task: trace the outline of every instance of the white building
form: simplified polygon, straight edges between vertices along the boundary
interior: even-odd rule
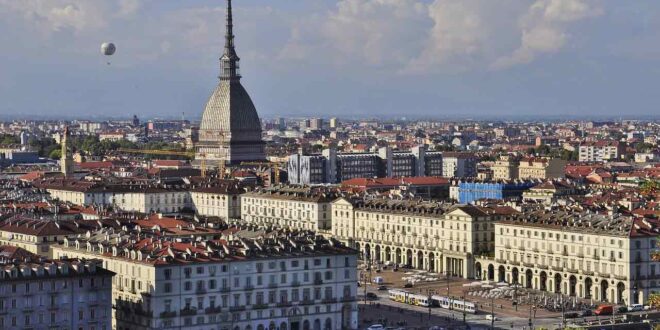
[[[476,167],[477,163],[477,158],[473,154],[465,153],[454,153],[446,152],[442,154],[443,159],[442,162],[442,176],[447,177],[477,177],[477,171]]]
[[[580,162],[599,162],[613,160],[618,160],[625,153],[625,142],[602,140],[600,141],[592,142],[581,144],[578,149],[579,153],[578,157]]]
[[[318,188],[290,186],[261,189],[241,195],[241,216],[244,221],[260,225],[273,225],[283,228],[301,229],[317,231],[326,231],[330,229],[332,222],[331,203],[337,197],[337,193],[325,188]]]
[[[208,216],[219,217],[225,220],[234,219],[239,219],[241,216],[241,194],[245,191],[237,186],[231,186],[223,185],[219,186],[195,188],[190,191],[190,195],[193,207],[197,214],[204,216]]]
[[[513,216],[495,225],[495,258],[477,258],[475,265],[476,278],[518,283],[527,288],[614,303],[625,304],[645,303],[650,293],[658,290],[660,275],[660,263],[651,260],[651,254],[656,248],[656,239],[660,223],[656,220],[635,219],[623,216],[613,216],[582,213],[559,209],[530,212]]]
[[[342,198],[335,201],[332,206],[333,217],[332,232],[333,236],[360,251],[365,259],[378,263],[392,263],[467,278],[473,277],[474,256],[491,252],[494,248],[494,222],[516,211],[508,207],[491,208],[469,205],[458,205],[408,200],[370,199],[354,198],[350,199]]]
[[[206,241],[168,241],[110,232],[101,232],[74,240],[65,240],[64,245],[54,249],[57,256],[73,256],[102,259],[106,267],[117,272],[113,286],[113,299],[116,307],[115,326],[118,330],[135,329],[233,329],[357,329],[357,252],[334,240],[327,240],[309,232],[289,233],[275,232],[249,239],[230,232],[220,240]]]

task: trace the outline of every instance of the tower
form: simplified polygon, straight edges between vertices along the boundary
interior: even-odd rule
[[[61,140],[61,171],[65,177],[70,177],[73,173],[73,161],[72,156],[69,150],[68,146],[70,134],[68,126],[64,128],[64,131]]]
[[[204,158],[208,167],[219,167],[225,164],[238,164],[244,161],[265,161],[264,145],[261,134],[261,122],[255,107],[249,95],[240,82],[241,77],[239,67],[240,59],[236,53],[234,42],[232,9],[231,0],[227,0],[226,28],[224,52],[220,60],[220,69],[219,82],[206,104],[199,130],[199,142],[195,145],[196,159]]]

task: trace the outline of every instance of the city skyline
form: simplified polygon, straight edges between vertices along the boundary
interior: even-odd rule
[[[244,82],[263,118],[279,116],[452,118],[476,116],[535,117],[553,116],[636,117],[658,116],[654,89],[659,77],[655,67],[660,51],[654,43],[660,6],[652,3],[624,3],[612,1],[506,1],[496,5],[483,1],[333,1],[280,2],[276,4],[254,0],[235,3],[235,14],[241,23],[235,29],[243,65]],[[202,1],[189,4],[126,0],[113,3],[97,1],[54,1],[49,3],[0,1],[0,26],[5,32],[0,40],[10,46],[0,67],[4,73],[0,79],[1,115],[8,117],[39,115],[78,117],[128,117],[135,113],[144,117],[182,117],[199,120],[210,86],[218,78],[218,58],[222,52],[224,1]],[[111,41],[117,44],[117,53],[108,59],[98,52],[101,42]],[[17,44],[11,40],[30,41]]]

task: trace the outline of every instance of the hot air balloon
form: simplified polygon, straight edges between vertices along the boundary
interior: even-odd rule
[[[112,43],[106,43],[108,42],[101,44],[101,51],[103,55],[110,56],[114,54],[116,50],[116,48],[114,44]]]

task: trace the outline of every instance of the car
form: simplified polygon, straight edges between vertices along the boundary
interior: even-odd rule
[[[589,309],[585,309],[587,310],[583,310],[580,314],[581,318],[582,317],[592,316],[593,315],[593,311]]]
[[[409,282],[408,282],[404,284],[404,288],[412,288],[413,286],[413,284]]]
[[[632,312],[643,311],[645,306],[641,304],[634,304],[628,307],[628,311]]]
[[[617,313],[625,313],[629,311],[630,311],[628,307],[624,306],[620,306],[616,309]]]
[[[497,321],[498,319],[495,315],[491,314],[487,314],[486,316],[486,320]]]
[[[608,315],[612,315],[614,311],[613,305],[601,305],[597,307],[594,313],[596,315],[601,316]]]
[[[379,324],[374,324],[370,326],[366,329],[369,330],[383,330],[385,329],[383,325]]]
[[[367,292],[366,297],[367,299],[372,300],[377,300],[378,298],[378,297],[375,293],[371,292]]]
[[[576,312],[568,312],[564,314],[564,317],[567,318],[571,319],[572,318],[576,318],[580,315]]]

